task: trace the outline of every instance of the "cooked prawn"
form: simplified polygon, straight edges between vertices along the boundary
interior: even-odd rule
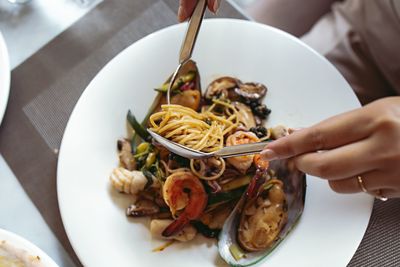
[[[199,218],[204,210],[207,203],[207,195],[203,186],[199,179],[195,175],[190,172],[180,171],[181,172],[176,172],[167,177],[163,187],[163,197],[170,209],[173,216],[179,211],[181,211],[177,218],[162,232],[163,236],[167,237],[175,234],[179,232],[192,220]]]
[[[256,154],[255,156],[254,154],[254,158],[253,161],[257,169],[264,171],[268,169],[269,165],[269,161],[267,160],[262,159],[260,154]]]
[[[254,133],[250,132],[241,131],[237,131],[228,137],[226,141],[226,146],[240,145],[241,144],[255,143],[260,141],[259,139]],[[239,171],[243,174],[245,174],[252,164],[253,163],[254,155],[246,155],[248,156],[243,156],[228,158],[228,162],[232,165]]]

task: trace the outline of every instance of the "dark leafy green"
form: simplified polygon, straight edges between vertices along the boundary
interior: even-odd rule
[[[231,191],[225,192],[221,192],[209,194],[208,201],[208,205],[212,205],[220,202],[224,202],[229,201],[240,198],[244,192],[246,187],[242,187]]]
[[[204,224],[200,221],[192,221],[191,223],[197,230],[199,232],[205,236],[206,237],[210,238],[214,238],[218,237],[219,233],[220,233],[221,229],[212,229],[208,227],[208,226]]]
[[[185,158],[173,153],[170,153],[169,158],[171,160],[175,161],[178,165],[180,167],[189,167],[190,165],[190,160],[186,158]]]
[[[150,171],[144,168],[142,170],[143,175],[146,177],[147,181],[146,186],[145,184],[145,189],[149,188],[153,183],[153,180],[154,178],[157,179]]]

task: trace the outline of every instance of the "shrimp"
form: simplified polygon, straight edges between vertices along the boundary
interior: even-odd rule
[[[167,177],[163,187],[163,197],[170,209],[174,217],[177,211],[182,211],[178,216],[162,233],[165,238],[179,233],[190,221],[198,218],[202,215],[207,203],[207,195],[203,186],[199,179],[193,174],[190,172],[180,171],[174,173]]]
[[[254,133],[250,132],[241,131],[237,131],[228,137],[226,141],[226,146],[240,145],[241,144],[255,143],[260,141],[259,139]],[[228,162],[232,165],[239,171],[243,174],[245,174],[247,170],[251,167],[252,163],[253,163],[254,155],[246,155],[248,156],[243,156],[228,158]]]
[[[255,156],[254,154],[254,158],[253,161],[257,169],[264,171],[268,169],[269,165],[269,161],[262,159],[260,154],[256,154]]]

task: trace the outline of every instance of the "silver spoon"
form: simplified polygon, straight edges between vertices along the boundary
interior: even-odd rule
[[[149,134],[159,143],[170,151],[176,154],[186,158],[193,159],[200,159],[214,157],[218,157],[225,158],[255,154],[260,153],[263,149],[269,142],[264,142],[245,144],[241,145],[229,146],[223,148],[217,151],[207,153],[199,151],[189,148],[177,143],[171,141],[148,129]]]
[[[198,0],[196,6],[190,19],[183,43],[180,52],[179,60],[179,64],[177,68],[171,78],[167,93],[167,103],[170,104],[170,93],[173,86],[176,80],[183,65],[190,60],[197,37],[204,15],[206,9],[207,1],[205,0]]]

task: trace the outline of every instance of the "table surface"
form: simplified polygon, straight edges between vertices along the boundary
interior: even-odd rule
[[[0,215],[0,227],[18,234],[33,242],[52,257],[61,266],[80,266],[79,262],[71,247],[65,234],[59,214],[55,190],[57,153],[68,117],[81,93],[100,68],[123,49],[144,36],[166,26],[176,23],[177,0],[151,0],[145,1],[123,0],[67,0],[63,1],[47,0],[33,0],[24,6],[12,5],[5,0],[0,0],[0,30],[4,35],[9,48],[12,68],[11,94],[8,108],[3,123],[0,128]],[[349,266],[400,266],[400,201],[390,199],[387,203],[376,202],[368,230]],[[218,17],[246,18],[243,14],[227,2],[223,2]],[[59,106],[50,104],[61,99]]]
[[[0,0],[0,31],[4,36],[7,45],[10,58],[10,66],[12,70],[19,65],[46,44],[78,20],[88,12],[97,6],[102,0],[96,0],[90,1],[86,0],[66,1],[42,0],[33,0],[25,5],[11,4],[5,0]],[[0,228],[13,232],[29,240],[46,252],[60,267],[71,267],[76,266],[70,257],[44,220],[39,211],[26,193],[16,177],[7,164],[0,152],[0,213],[8,216],[1,216],[0,223]]]

